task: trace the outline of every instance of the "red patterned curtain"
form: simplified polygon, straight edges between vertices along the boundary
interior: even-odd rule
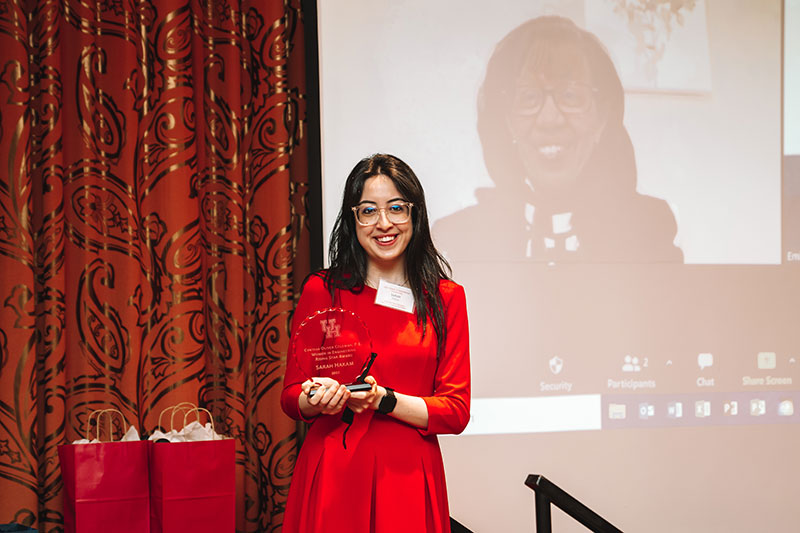
[[[188,399],[213,411],[218,431],[236,439],[237,479],[237,531],[255,532],[279,529],[297,444],[294,423],[279,413],[278,400],[289,319],[298,282],[307,274],[309,258],[305,203],[307,193],[303,25],[299,0],[56,0],[0,0],[0,523],[18,521],[48,532],[62,530],[61,483],[56,446],[81,437],[90,410],[114,406],[142,431],[153,431],[163,408]]]

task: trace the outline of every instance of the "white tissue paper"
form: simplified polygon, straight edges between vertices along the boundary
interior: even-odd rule
[[[155,441],[164,439],[170,442],[183,442],[186,440],[181,432],[175,430],[171,430],[165,433],[158,429],[157,429],[149,436],[148,440]]]
[[[187,424],[181,431],[170,430],[167,434],[159,430],[155,430],[151,436],[150,434],[149,440],[156,441],[164,438],[170,442],[208,441],[209,440],[222,440],[224,437],[216,433],[210,423],[203,425],[196,421]]]
[[[201,425],[197,420],[186,425],[183,430],[186,441],[197,441],[216,440],[220,440],[222,437],[216,433],[210,423],[206,423],[205,425]]]

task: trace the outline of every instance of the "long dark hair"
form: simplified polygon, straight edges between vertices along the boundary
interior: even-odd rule
[[[360,202],[365,182],[371,177],[382,175],[392,180],[404,200],[413,203],[412,214],[412,235],[405,252],[406,276],[414,297],[417,322],[422,325],[424,337],[429,318],[437,336],[437,356],[442,352],[447,334],[442,300],[439,288],[440,279],[450,279],[451,267],[434,246],[430,232],[427,210],[423,188],[413,170],[399,158],[388,154],[375,154],[358,162],[350,173],[345,183],[341,206],[330,238],[329,257],[330,267],[322,274],[333,299],[336,289],[353,290],[362,290],[365,283],[367,274],[367,257],[357,238],[354,215],[351,208]]]

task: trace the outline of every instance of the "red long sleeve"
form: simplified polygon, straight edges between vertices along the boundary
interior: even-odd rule
[[[441,282],[440,288],[444,302],[447,327],[446,347],[440,357],[434,379],[434,395],[422,397],[427,404],[429,418],[428,427],[422,434],[461,433],[469,421],[471,382],[469,356],[469,336],[465,293],[462,287],[452,282]]]

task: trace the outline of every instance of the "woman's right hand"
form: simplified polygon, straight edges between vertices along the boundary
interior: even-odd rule
[[[318,377],[301,383],[302,393],[299,400],[299,407],[304,416],[308,418],[321,414],[334,415],[342,411],[350,397],[351,393],[344,385],[340,384],[334,379],[323,377]],[[315,390],[314,396],[310,396],[311,390]]]

